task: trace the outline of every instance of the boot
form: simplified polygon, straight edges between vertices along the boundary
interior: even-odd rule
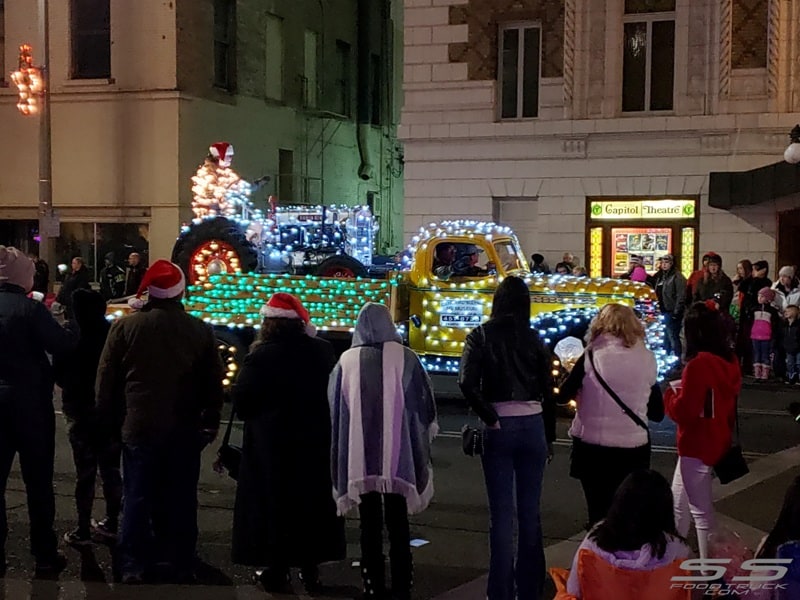
[[[753,364],[754,377],[757,381],[762,379],[762,364],[758,363]]]
[[[762,380],[765,381],[769,380],[770,376],[771,367],[767,364],[762,364]]]
[[[364,600],[382,600],[386,597],[385,578],[385,565],[383,560],[370,564],[366,564],[362,563],[362,576],[364,587]]]
[[[391,588],[391,596],[392,600],[410,600],[413,583],[413,562],[409,545],[404,545],[399,552],[396,551],[390,552]]]

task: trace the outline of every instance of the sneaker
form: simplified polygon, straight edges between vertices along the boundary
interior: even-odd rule
[[[92,531],[103,538],[112,539],[116,539],[118,532],[118,521],[109,517],[107,517],[99,522],[95,521],[92,522]]]
[[[57,552],[52,556],[45,559],[36,558],[35,571],[37,575],[48,574],[55,574],[59,573],[65,569],[67,565],[67,559],[65,555],[60,552]]]
[[[91,535],[89,531],[81,528],[76,528],[75,530],[65,533],[63,538],[65,543],[72,546],[86,546],[92,543]]]

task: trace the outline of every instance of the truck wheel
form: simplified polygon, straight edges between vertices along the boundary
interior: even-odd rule
[[[357,260],[347,255],[334,255],[324,260],[318,267],[315,274],[320,277],[324,277],[344,279],[353,279],[359,276],[363,278],[368,276],[368,272],[364,265]]]
[[[184,272],[189,284],[203,283],[209,275],[231,273],[250,273],[258,267],[258,254],[256,249],[246,238],[240,226],[233,221],[223,217],[205,220],[198,224],[192,224],[187,231],[180,236],[174,247],[172,259]]]

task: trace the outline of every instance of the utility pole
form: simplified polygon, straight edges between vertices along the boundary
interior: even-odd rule
[[[51,78],[50,61],[49,26],[49,0],[39,0],[39,13],[40,35],[43,45],[43,56],[42,73],[44,86],[40,116],[39,141],[39,234],[40,238],[39,257],[50,264],[51,250],[50,235],[54,219],[52,203],[51,129],[50,90]]]

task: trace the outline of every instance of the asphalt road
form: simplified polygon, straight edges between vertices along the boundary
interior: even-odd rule
[[[41,598],[47,600],[123,598],[263,598],[268,596],[251,584],[249,570],[231,564],[228,550],[235,483],[212,472],[213,450],[206,450],[200,485],[200,553],[205,565],[200,574],[201,585],[181,588],[174,586],[143,586],[132,589],[112,584],[109,549],[100,545],[82,555],[72,548],[65,548],[71,564],[56,582],[32,579],[32,562],[27,550],[27,520],[23,482],[15,465],[9,482],[7,498],[11,531],[6,549],[10,566],[5,582],[0,581],[0,599]],[[428,511],[412,518],[412,537],[427,542],[415,550],[415,599],[451,598],[465,600],[481,597],[479,589],[472,597],[462,588],[448,595],[448,591],[470,583],[484,575],[488,567],[487,533],[488,527],[487,507],[479,460],[466,457],[461,453],[459,429],[469,420],[462,402],[443,393],[439,404],[441,433],[433,448],[436,496]],[[742,441],[749,460],[755,462],[800,443],[800,428],[784,410],[791,400],[800,400],[800,389],[773,388],[744,389],[740,402]],[[546,470],[542,508],[542,517],[546,546],[556,545],[580,532],[586,517],[580,485],[568,476],[569,446],[567,435],[568,421],[559,421],[555,460]],[[771,524],[793,473],[782,467],[763,482],[719,503],[734,518],[763,530]],[[323,567],[323,580],[330,585],[324,598],[359,598],[359,571],[353,563],[358,557],[358,522],[352,518],[348,520],[349,561]],[[55,487],[57,495],[57,526],[61,535],[75,525],[72,497],[73,468],[63,422],[58,429]],[[670,478],[675,464],[674,425],[669,420],[653,426],[653,467]],[[95,516],[103,517],[99,503]],[[472,588],[483,586],[478,580]]]

